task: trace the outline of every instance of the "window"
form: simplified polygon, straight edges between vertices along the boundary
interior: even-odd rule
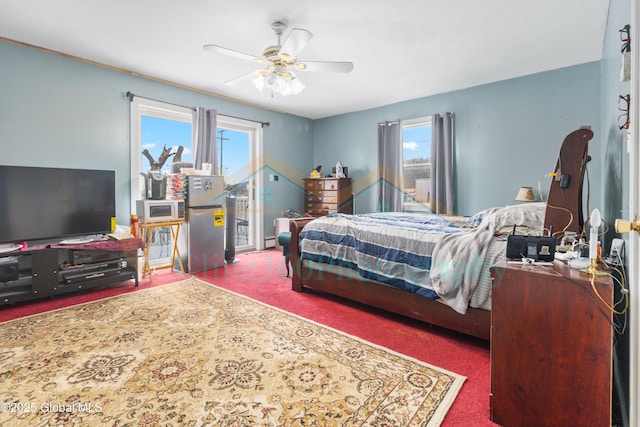
[[[403,179],[402,190],[404,194],[404,210],[409,212],[412,211],[422,211],[430,209],[431,187],[431,139],[432,135],[431,122],[431,116],[415,119],[402,121],[402,140],[403,148],[402,152],[403,160]]]
[[[193,162],[192,149],[192,123],[150,115],[141,114],[141,149],[149,152],[153,159],[158,159],[165,147],[173,153],[177,152],[178,147],[182,146],[183,150],[181,157],[181,162]],[[174,159],[170,158],[164,165],[161,170],[164,173],[170,173],[170,165]],[[150,165],[147,159],[142,158],[142,168],[147,171]]]
[[[156,162],[165,147],[174,154],[180,145],[183,149],[181,160],[185,162],[192,162],[192,148],[193,116],[192,109],[142,98],[134,97],[131,103],[131,212],[135,211],[136,200],[143,199],[143,192],[145,188],[142,172],[150,170],[150,160],[142,153],[145,149]],[[169,228],[153,228],[153,234],[150,238],[149,253],[149,261],[152,266],[164,264],[169,262],[173,245]],[[173,158],[169,158],[160,170],[168,174]]]
[[[182,161],[192,161],[192,146],[193,118],[192,109],[142,98],[134,97],[131,106],[131,204],[133,210],[136,200],[141,199],[144,188],[141,172],[148,171],[150,167],[149,161],[142,153],[145,148],[156,161],[165,146],[175,153],[179,146],[183,146]],[[165,163],[161,170],[168,173],[171,159]]]
[[[258,172],[262,167],[262,131],[261,124],[236,118],[218,115],[217,143],[216,147],[218,166],[225,179],[226,191],[237,197],[241,215],[236,235],[236,245],[239,250],[263,249],[262,200],[256,199],[255,194],[260,194],[261,176]],[[194,161],[193,138],[193,109],[134,96],[131,106],[131,212],[135,211],[135,201],[141,199],[144,186],[144,178],[140,173],[149,170],[149,161],[142,153],[146,148],[152,158],[157,160],[165,146],[174,154],[179,146],[183,147],[181,162],[190,163]],[[149,259],[151,264],[165,264],[171,254],[170,230],[158,231],[158,236],[152,236]],[[162,168],[162,172],[170,172],[171,157]]]

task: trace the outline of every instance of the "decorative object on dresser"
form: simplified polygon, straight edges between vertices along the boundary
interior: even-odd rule
[[[332,176],[339,178],[344,178],[348,177],[348,168],[342,166],[341,162],[339,161],[338,161],[332,171]]]
[[[323,175],[321,171],[322,166],[320,165],[319,165],[311,171],[309,177],[314,179],[323,178]]]
[[[493,267],[494,287],[492,297],[491,326],[491,420],[505,426],[553,425],[564,426],[610,426],[612,410],[612,347],[613,339],[612,316],[613,284],[611,278],[594,277],[570,268],[557,260],[552,267],[512,264]]]
[[[314,217],[322,216],[337,212],[353,214],[353,196],[351,190],[351,178],[304,178],[305,202],[305,212]]]

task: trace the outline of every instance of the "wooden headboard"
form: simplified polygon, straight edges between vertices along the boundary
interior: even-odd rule
[[[553,236],[560,237],[567,231],[575,231],[578,235],[582,234],[584,224],[583,203],[583,182],[587,164],[591,158],[588,154],[588,143],[593,137],[593,132],[588,127],[583,127],[566,136],[561,147],[549,190],[545,218],[545,230],[553,226]]]

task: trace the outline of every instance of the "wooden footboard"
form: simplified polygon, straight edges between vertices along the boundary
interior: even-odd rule
[[[401,315],[486,340],[490,339],[490,312],[485,310],[470,308],[464,316],[442,303],[385,285],[362,281],[323,271],[312,270],[304,266],[300,260],[300,253],[298,244],[300,231],[312,218],[292,219],[290,225],[291,236],[290,249],[290,258],[293,269],[292,286],[293,291],[302,292],[304,287],[312,288]]]

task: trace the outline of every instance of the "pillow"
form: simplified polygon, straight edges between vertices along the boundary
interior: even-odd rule
[[[496,233],[505,234],[510,234],[513,230],[514,225],[519,229],[518,234],[532,234],[535,232],[542,233],[544,226],[544,222],[546,210],[546,203],[542,202],[536,202],[532,203],[526,203],[498,208],[484,216],[486,221],[493,225]]]
[[[487,209],[481,211],[468,218],[466,222],[470,226],[474,227],[491,225],[495,228],[495,232],[501,234],[512,234],[514,224],[516,226],[516,234],[541,234],[543,230],[546,210],[546,203],[542,202],[534,202]]]

